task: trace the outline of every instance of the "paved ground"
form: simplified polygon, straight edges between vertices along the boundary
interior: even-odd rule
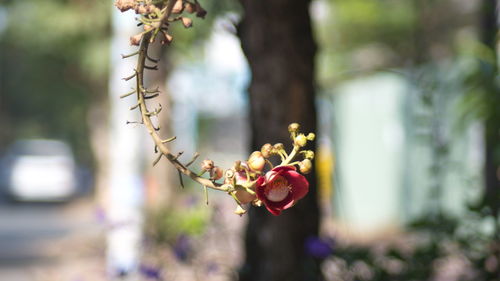
[[[102,280],[104,275],[103,268],[103,251],[104,247],[101,228],[94,216],[94,207],[90,200],[79,199],[71,203],[59,204],[42,204],[8,203],[0,200],[0,281],[69,281]]]

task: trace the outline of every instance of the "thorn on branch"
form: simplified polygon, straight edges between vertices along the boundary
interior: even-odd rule
[[[149,96],[144,96],[144,99],[151,99],[156,97],[159,96],[159,93],[154,94]]]
[[[191,161],[186,164],[185,166],[188,167],[195,162],[197,158],[198,158],[200,154],[197,152],[196,152],[193,157]]]
[[[126,123],[127,125],[130,124],[144,124],[142,120],[140,121],[128,121],[127,119]]]
[[[177,153],[178,154],[171,159],[173,160],[177,160],[184,152],[185,151],[181,151]]]
[[[146,54],[146,58],[150,61],[154,63],[158,63],[159,61],[159,59],[154,59],[150,57],[150,56]]]
[[[134,110],[140,106],[140,103],[137,104],[129,108],[131,109],[128,110]]]
[[[122,80],[128,81],[133,78],[137,75],[137,71],[135,70],[134,69],[134,74],[131,75],[127,77],[121,79],[124,79]]]
[[[133,53],[127,55],[121,54],[122,58],[123,59],[131,57],[136,55],[139,54],[139,51],[137,51]]]
[[[160,92],[159,87],[156,87],[156,88],[152,90],[142,89],[142,92],[146,94],[157,93],[159,93]]]
[[[184,185],[181,171],[178,170],[178,172],[180,183],[182,188],[184,188]]]
[[[134,88],[133,90],[127,93],[120,96],[120,98],[124,98],[129,96],[137,92],[136,91]]]
[[[208,197],[208,191],[206,186],[202,186],[204,187],[205,198],[206,204],[207,206],[209,204]]]
[[[161,104],[160,103],[158,108],[157,108],[152,112],[146,112],[145,115],[148,116],[155,116],[159,114],[161,112],[162,108]]]
[[[160,160],[163,155],[163,153],[162,153],[160,154],[159,154],[157,158],[153,161],[153,166],[155,166]]]
[[[156,65],[152,66],[144,65],[144,68],[150,70],[158,70],[158,66]]]
[[[165,140],[161,141],[161,143],[164,143],[162,144],[170,142],[176,139],[176,136],[174,136]]]

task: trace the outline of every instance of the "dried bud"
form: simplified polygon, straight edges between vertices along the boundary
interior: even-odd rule
[[[298,131],[300,127],[301,126],[297,123],[292,123],[288,126],[288,130],[290,133],[297,132],[298,132]]]
[[[307,159],[305,159],[299,163],[299,168],[301,173],[306,174],[307,174],[311,171],[312,167],[312,163],[311,160]]]
[[[226,170],[225,174],[225,178],[230,179],[234,177],[235,173],[235,171],[231,169],[227,169],[229,170]]]
[[[266,144],[262,146],[261,151],[263,157],[266,158],[270,157],[273,153],[273,146],[271,144],[267,143]]]
[[[313,141],[315,138],[315,134],[313,133],[309,133],[306,138],[308,139],[306,140]]]
[[[186,17],[182,17],[181,19],[182,23],[183,24],[185,28],[189,28],[192,27],[192,21],[191,19]]]
[[[248,167],[252,170],[255,171],[262,171],[266,163],[265,159],[260,151],[254,151],[250,156],[247,162]]]
[[[299,134],[295,139],[294,143],[300,147],[304,147],[307,143],[307,139],[305,135],[301,134]]]
[[[135,45],[137,46],[139,45],[143,35],[144,34],[140,33],[130,37],[130,43],[131,45]]]
[[[261,207],[262,205],[262,201],[258,199],[254,199],[256,200],[252,201],[252,205],[257,207]]]
[[[233,212],[236,214],[240,216],[241,216],[247,212],[245,209],[244,209],[239,205],[235,208],[237,209]]]
[[[202,170],[206,171],[210,170],[214,168],[214,162],[212,160],[206,159],[201,162],[201,166]]]
[[[161,43],[164,44],[170,44],[172,42],[173,38],[171,35],[162,30],[162,32],[165,38],[165,40],[162,40]]]
[[[206,16],[207,12],[207,11],[203,9],[203,8],[199,3],[198,1],[195,1],[195,6],[196,16],[200,18],[204,18]]]
[[[143,26],[144,31],[149,31],[153,29],[153,26],[151,25],[147,25],[147,24]]]
[[[182,13],[184,9],[183,0],[177,0],[172,9],[172,13],[174,14],[178,14]]]
[[[315,155],[316,154],[312,151],[308,150],[307,151],[303,151],[304,157],[307,159],[313,159]]]
[[[138,5],[135,9],[136,13],[139,14],[147,14],[149,10],[148,7],[147,7],[143,5]]]
[[[185,10],[186,12],[191,14],[195,12],[196,10],[196,6],[192,3],[190,2],[186,2],[185,6]]]
[[[113,4],[122,12],[124,12],[128,10],[133,8],[135,4],[134,1],[135,0],[118,0]]]
[[[284,150],[284,145],[281,143],[277,143],[275,144],[274,145],[274,149],[279,150]]]
[[[211,179],[213,180],[217,180],[221,178],[222,178],[223,174],[223,170],[220,167],[216,166],[211,170]]]

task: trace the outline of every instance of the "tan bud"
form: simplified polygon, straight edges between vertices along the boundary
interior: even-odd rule
[[[235,173],[235,171],[231,169],[227,169],[229,170],[226,170],[225,174],[225,178],[230,179],[234,177]]]
[[[241,204],[246,204],[251,202],[255,200],[257,196],[248,192],[243,188],[239,187],[237,187],[235,192],[234,195],[238,200]]]
[[[214,162],[212,160],[206,159],[201,162],[201,166],[202,170],[203,170],[207,171],[213,169],[214,167]]]
[[[307,139],[305,135],[301,134],[300,134],[295,138],[294,142],[295,144],[301,147],[304,147],[307,143]]]
[[[294,132],[298,132],[298,131],[300,127],[301,126],[297,123],[292,123],[288,126],[288,130],[290,133]]]
[[[186,2],[185,6],[185,10],[186,12],[191,14],[195,12],[196,10],[196,8],[194,4],[190,2]]]
[[[149,25],[144,25],[143,27],[144,31],[149,31],[153,29],[153,26]]]
[[[203,8],[199,3],[197,0],[195,3],[195,6],[196,16],[200,18],[204,18],[206,16],[207,12],[207,11],[203,9]]]
[[[299,163],[299,168],[301,173],[306,174],[307,174],[311,171],[312,167],[312,163],[311,160],[307,159],[305,159]]]
[[[313,133],[309,133],[306,138],[308,139],[306,140],[313,141],[315,138],[315,134]]]
[[[162,32],[165,38],[165,40],[161,40],[163,41],[160,43],[165,44],[170,44],[173,40],[173,36],[172,36],[164,31],[162,29]]]
[[[240,216],[241,216],[247,212],[245,209],[244,209],[239,205],[238,205],[235,210],[234,213]]]
[[[277,150],[284,150],[284,145],[281,143],[276,143],[275,145],[274,143],[274,148]]]
[[[135,45],[137,46],[139,45],[143,35],[144,34],[140,33],[130,37],[130,43],[131,45]]]
[[[149,10],[147,7],[142,5],[137,5],[139,6],[136,6],[135,10],[137,14],[147,14]]]
[[[216,180],[221,179],[223,175],[223,171],[220,167],[216,166],[211,170],[211,179]]]
[[[313,159],[315,155],[316,154],[312,151],[308,150],[303,152],[304,153],[304,157],[307,159]]]
[[[252,170],[255,171],[262,171],[266,163],[265,159],[260,151],[254,151],[250,156],[247,162],[248,167]]]
[[[270,157],[273,153],[273,146],[271,144],[267,143],[263,145],[261,149],[262,156],[266,158]]]
[[[174,5],[172,9],[172,13],[174,14],[178,14],[182,13],[184,9],[183,0],[177,0]]]
[[[185,28],[189,28],[192,27],[192,21],[191,19],[186,17],[182,17],[181,19],[182,23],[183,24]]]

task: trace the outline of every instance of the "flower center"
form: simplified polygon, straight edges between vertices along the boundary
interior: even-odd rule
[[[289,193],[291,188],[288,183],[288,182],[284,177],[280,176],[276,176],[276,177],[272,182],[267,184],[265,188],[265,192],[266,198],[270,201],[275,202],[279,202],[285,199]]]

